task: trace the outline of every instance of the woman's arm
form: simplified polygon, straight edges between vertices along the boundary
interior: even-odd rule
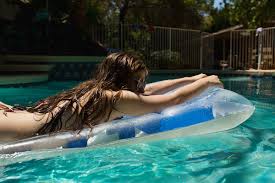
[[[166,93],[169,91],[173,90],[181,86],[183,86],[189,84],[202,78],[206,77],[206,75],[204,74],[201,74],[190,77],[186,77],[177,79],[166,80],[153,83],[149,84],[146,85],[144,94],[147,95],[154,95]]]
[[[121,113],[119,114],[114,114],[115,116],[124,115],[142,115],[148,113],[154,112],[158,112],[170,106],[176,105],[181,103],[197,95],[203,91],[208,87],[212,85],[222,85],[217,76],[210,76],[205,78],[198,80],[186,86],[181,87],[176,90],[172,93],[165,95],[152,95],[150,96],[138,95],[129,91],[123,91],[121,99],[116,103],[115,110],[113,110],[113,113]]]

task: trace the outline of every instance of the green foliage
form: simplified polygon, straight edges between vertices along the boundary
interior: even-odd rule
[[[131,22],[131,21],[155,25],[170,27],[177,27],[186,28],[199,29],[202,21],[202,11],[204,11],[205,7],[204,8],[200,2],[204,1],[202,0],[168,0],[170,1],[164,0],[155,0],[153,1],[149,0],[145,0],[135,4],[135,7],[131,8],[127,17],[127,22]]]
[[[100,3],[96,4],[97,1],[93,0],[89,0],[90,4],[96,7],[100,6],[102,7],[99,13],[101,16],[101,20],[107,20],[104,22],[115,22],[119,23],[124,22],[130,24],[136,23],[143,24],[159,25],[160,26],[189,28],[196,29],[200,29],[201,24],[204,16],[210,10],[214,3],[214,0],[149,0],[101,0]]]
[[[113,2],[114,1],[106,0],[86,0],[88,5],[87,12],[88,23],[93,24],[109,24],[114,22],[118,15],[117,16],[117,12],[114,11]]]
[[[49,0],[49,9],[55,17],[59,18],[85,14],[86,15],[85,20],[87,24],[118,24],[122,21],[128,24],[132,24],[134,23],[156,25],[170,27],[176,27],[196,29],[201,29],[204,25],[204,18],[213,8],[214,0],[57,0]],[[46,0],[39,1],[33,1],[33,4],[37,7],[45,7]],[[84,2],[85,8],[81,7]]]
[[[270,0],[233,0],[230,9],[230,21],[234,24],[240,23],[249,28],[256,28],[257,26],[261,26],[264,22],[270,15],[265,11],[270,8],[269,4]]]
[[[204,30],[208,31],[213,32],[235,25],[240,24],[244,25],[244,28],[254,28],[258,27],[265,26],[266,22],[271,19],[275,17],[275,4],[274,0],[223,0],[223,9],[214,9],[210,10],[210,14],[204,17]]]
[[[131,51],[135,50],[139,50],[139,52],[143,57],[147,57],[148,55],[147,56],[148,45],[151,45],[146,43],[151,41],[151,37],[149,32],[145,30],[129,30],[127,40],[124,40],[124,50]]]
[[[157,68],[167,69],[168,68],[173,68],[171,67],[179,68],[180,63],[180,53],[178,52],[167,50],[160,50],[162,51],[158,51],[152,52],[150,56],[152,61],[154,61]]]
[[[264,25],[267,20],[275,17],[275,4],[274,0],[222,0],[223,5],[221,9],[214,8],[214,0],[48,0],[48,8],[51,19],[64,23],[64,17],[79,16],[79,19],[82,20],[83,10],[86,17],[82,24],[120,24],[118,23],[135,24],[156,25],[168,27],[175,27],[195,29],[199,29],[205,31],[213,32],[238,24],[243,24],[245,28],[255,28]],[[36,10],[40,11],[46,8],[46,0],[38,0],[30,2]],[[85,8],[79,5],[85,3]]]

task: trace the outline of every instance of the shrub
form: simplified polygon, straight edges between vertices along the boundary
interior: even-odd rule
[[[152,64],[156,67],[161,69],[174,68],[172,69],[177,68],[181,65],[180,61],[180,57],[181,57],[180,53],[178,52],[167,50],[162,50],[160,51],[156,51],[151,53],[150,58],[152,59],[149,59],[153,62]]]

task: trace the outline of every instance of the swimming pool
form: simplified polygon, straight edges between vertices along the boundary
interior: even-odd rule
[[[10,181],[35,182],[43,182],[51,180],[55,182],[130,182],[219,182],[227,183],[236,182],[275,182],[275,80],[271,78],[226,77],[223,80],[226,88],[237,92],[245,96],[252,101],[256,108],[254,115],[247,121],[237,128],[228,131],[205,135],[133,145],[117,147],[111,147],[92,150],[90,149],[85,149],[78,151],[62,151],[62,150],[20,153],[11,155],[0,155],[0,182]],[[0,88],[0,100],[12,104],[18,103],[24,105],[53,94],[63,89],[67,89],[77,84],[77,82],[50,82],[46,84],[27,87],[15,88]],[[153,76],[151,81],[167,78],[167,77]]]

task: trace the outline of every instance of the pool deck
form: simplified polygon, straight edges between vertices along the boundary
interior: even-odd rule
[[[51,69],[55,64],[62,63],[68,64],[73,63],[92,63],[96,64],[101,62],[105,58],[101,56],[59,56],[37,55],[0,55],[0,86],[13,85],[17,86],[34,83],[47,82],[49,78],[49,73]],[[151,70],[150,72],[151,74],[160,75],[193,75],[201,73],[204,73],[208,75],[212,75],[213,74],[221,76],[244,76],[267,77],[271,77],[275,78],[275,70],[232,70],[228,69],[224,70],[200,69],[188,69],[186,70]]]
[[[106,57],[100,56],[57,56],[39,55],[0,55],[0,63],[2,59],[3,62],[8,62],[27,63],[33,63],[31,64],[37,63],[41,64],[42,63],[72,63],[79,62],[86,63],[84,62],[93,63],[99,63]]]
[[[97,64],[101,62],[105,57],[99,56],[59,56],[37,55],[0,55],[0,86],[18,86],[27,85],[35,83],[47,82],[49,79],[49,71],[53,68],[55,64],[59,64],[82,63],[90,63]]]

